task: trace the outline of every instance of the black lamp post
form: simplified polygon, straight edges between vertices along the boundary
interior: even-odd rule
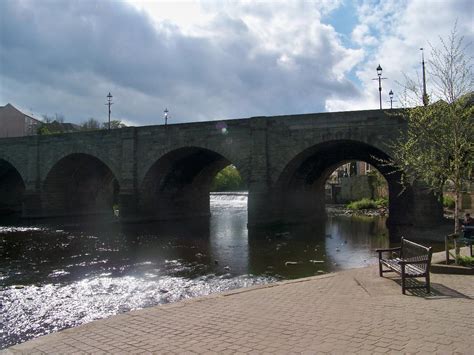
[[[165,108],[164,113],[165,125],[167,125],[168,115],[169,112],[167,108]]]
[[[423,48],[419,48],[422,52],[422,72],[423,86],[423,90],[422,101],[425,107],[426,106],[429,104],[429,97],[426,90],[426,83],[425,68],[424,55]]]
[[[392,109],[393,102],[393,98],[394,94],[392,90],[391,89],[389,93],[390,101],[390,109]]]
[[[110,131],[111,127],[110,119],[111,113],[111,105],[113,104],[112,101],[112,97],[113,97],[109,91],[109,94],[107,95],[108,103],[105,105],[108,105],[108,128]]]
[[[382,77],[382,68],[379,63],[379,65],[376,69],[378,77],[372,80],[378,80],[379,84],[379,97],[380,109],[382,109],[382,98],[381,93],[382,91],[381,80],[387,79]]]

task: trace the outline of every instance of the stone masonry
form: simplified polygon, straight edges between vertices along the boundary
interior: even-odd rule
[[[474,276],[434,274],[432,278],[432,293],[426,294],[424,290],[403,295],[397,278],[379,277],[376,265],[369,267],[263,286],[232,291],[221,294],[126,313],[41,337],[4,350],[4,354],[152,354],[411,354],[472,354],[474,347]]]
[[[366,161],[379,169],[389,182],[390,222],[394,224],[433,224],[441,217],[441,206],[430,193],[420,188],[409,189],[401,195],[398,180],[381,161],[390,157],[389,142],[397,137],[404,128],[404,121],[392,111],[362,111],[251,118],[221,121],[125,128],[121,129],[16,138],[0,139],[0,212],[8,208],[21,210],[24,217],[50,217],[55,216],[111,213],[113,205],[119,205],[122,221],[155,220],[209,215],[209,186],[217,171],[229,164],[235,165],[246,182],[249,190],[248,211],[250,225],[303,221],[324,215],[324,182],[332,171],[339,165],[350,160]]]

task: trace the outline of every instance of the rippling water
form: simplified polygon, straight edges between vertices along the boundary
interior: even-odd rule
[[[56,222],[42,225],[0,226],[0,317],[2,321],[0,349],[38,336],[123,312],[242,287],[273,282],[283,279],[303,277],[346,268],[360,267],[375,262],[374,248],[389,246],[384,218],[337,216],[316,224],[263,230],[247,230],[247,195],[228,196],[224,195],[211,195],[212,218],[206,221],[138,225],[102,224],[75,225]]]

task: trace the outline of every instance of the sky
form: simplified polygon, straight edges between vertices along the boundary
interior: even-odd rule
[[[64,116],[66,122],[81,123],[92,117],[102,122],[107,120],[107,94],[113,94],[112,118],[134,126],[164,123],[164,108],[169,110],[168,123],[177,123],[318,112],[377,109],[379,104],[376,67],[380,64],[383,69],[382,98],[384,107],[390,107],[388,92],[393,89],[397,107],[405,75],[416,79],[421,73],[421,46],[424,50],[426,61],[430,59],[430,46],[439,47],[439,37],[447,38],[457,22],[457,30],[467,44],[474,40],[474,0],[358,0],[232,1],[228,0],[164,1],[138,0],[0,0],[0,106],[10,103],[35,117],[58,114]],[[474,50],[470,45],[468,54],[473,56]]]

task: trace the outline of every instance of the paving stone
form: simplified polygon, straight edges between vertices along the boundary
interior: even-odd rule
[[[428,299],[424,296],[402,295],[400,287],[395,281],[378,276],[376,267],[372,267],[350,270],[303,280],[282,282],[277,285],[257,287],[241,292],[234,292],[145,309],[109,318],[35,339],[4,350],[3,353],[105,353],[122,354],[139,352],[165,354],[179,353],[220,354],[246,353],[250,354],[277,353],[287,354],[300,353],[309,354],[318,353],[410,353],[471,354],[474,347],[474,276],[432,274],[433,287],[442,297]],[[447,289],[456,291],[455,296],[442,294]],[[358,285],[364,285],[365,291]]]

